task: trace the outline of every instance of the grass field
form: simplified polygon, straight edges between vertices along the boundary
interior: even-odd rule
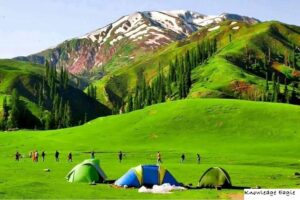
[[[193,99],[160,104],[127,114],[99,118],[79,127],[50,131],[30,131],[6,132],[0,134],[0,198],[121,198],[139,199],[152,198],[158,199],[163,198],[190,199],[209,198],[214,199],[218,198],[227,199],[242,197],[242,190],[192,190],[177,192],[170,194],[139,194],[136,189],[117,189],[110,186],[101,184],[94,186],[86,184],[72,184],[65,181],[65,176],[74,165],[89,157],[89,151],[93,150],[97,152],[96,157],[100,159],[101,165],[109,179],[117,179],[131,167],[141,164],[155,164],[156,151],[161,151],[164,166],[175,176],[178,181],[186,184],[191,183],[195,186],[206,169],[213,166],[220,166],[227,170],[231,177],[233,185],[253,187],[258,186],[265,188],[300,188],[300,180],[294,177],[294,172],[300,171],[299,145],[300,131],[299,117],[300,113],[300,107],[291,105],[233,100],[207,99]],[[26,156],[35,149],[40,151],[45,150],[47,155],[45,163],[33,163],[29,158],[25,158],[18,162],[14,161],[14,155],[17,150]],[[118,163],[117,154],[119,150],[125,151],[126,156],[122,164]],[[54,160],[54,151],[58,149],[61,153],[61,162],[57,163]],[[67,154],[72,150],[74,157],[73,163],[67,163]],[[186,163],[180,164],[180,153],[186,153]],[[202,160],[200,166],[196,162],[196,153],[201,153]],[[51,172],[43,172],[44,168],[50,168]]]

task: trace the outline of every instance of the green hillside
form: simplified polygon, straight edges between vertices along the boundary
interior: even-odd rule
[[[89,156],[88,151],[96,150],[96,157],[100,158],[102,167],[110,179],[117,179],[130,168],[139,164],[155,163],[155,156],[157,151],[161,151],[163,163],[179,181],[195,185],[206,169],[213,166],[219,166],[224,168],[228,171],[235,186],[247,186],[251,187],[260,186],[264,188],[299,188],[299,180],[292,175],[300,168],[299,157],[300,126],[298,122],[300,111],[300,107],[286,104],[267,103],[235,100],[207,99],[194,99],[177,101],[154,105],[141,110],[122,115],[103,117],[89,122],[82,126],[50,131],[20,131],[9,134],[5,133],[0,134],[0,158],[0,171],[6,171],[0,174],[0,198],[128,198],[177,198],[183,199],[200,198],[231,198],[242,195],[242,190],[192,190],[165,195],[139,194],[137,190],[112,188],[108,185],[102,185],[92,186],[84,184],[69,184],[64,178],[68,171],[77,163]],[[18,164],[14,160],[14,153],[18,150],[26,157],[31,150],[47,151],[46,162],[34,164],[29,158],[24,158]],[[117,160],[117,153],[120,149],[126,153],[124,163],[119,164]],[[61,154],[61,163],[54,163],[54,150],[59,150]],[[67,163],[66,159],[69,152],[74,152],[74,163]],[[187,159],[186,163],[180,164],[180,154],[185,152]],[[202,158],[200,165],[196,164],[196,153],[200,153]],[[44,172],[45,167],[52,170],[48,173]]]
[[[51,109],[52,105],[51,99],[49,97],[51,87],[44,86],[42,93],[43,105],[39,105],[40,98],[39,94],[41,93],[39,89],[44,84],[45,78],[44,76],[45,72],[45,67],[40,65],[33,64],[26,62],[11,60],[5,59],[7,60],[0,60],[0,96],[1,114],[0,119],[3,120],[3,108],[2,104],[5,96],[9,105],[12,92],[15,88],[20,97],[20,114],[23,121],[18,124],[23,128],[43,128],[43,122],[44,118]],[[80,120],[82,124],[86,118],[87,120],[106,115],[111,113],[110,110],[98,102],[88,96],[80,90],[70,85],[65,87],[67,88],[59,89],[58,93],[63,102],[68,102],[72,113],[72,121],[77,125]],[[56,85],[58,85],[59,81],[55,79]]]
[[[198,66],[192,70],[192,86],[188,95],[190,98],[205,97],[226,97],[242,99],[255,100],[261,99],[265,97],[266,77],[266,73],[271,86],[273,73],[279,87],[279,97],[278,101],[285,101],[283,97],[284,84],[287,84],[289,94],[295,91],[293,98],[293,103],[299,103],[299,91],[298,87],[300,63],[300,28],[295,26],[288,25],[278,22],[264,22],[251,25],[240,22],[226,21],[221,23],[219,28],[212,31],[213,25],[209,27],[202,29],[186,39],[172,44],[159,50],[152,54],[151,53],[141,57],[134,63],[117,70],[106,76],[100,80],[93,83],[97,88],[97,99],[109,107],[113,107],[117,104],[125,104],[128,93],[134,92],[136,86],[141,84],[142,77],[145,76],[147,82],[151,83],[151,81],[158,73],[159,63],[167,76],[170,62],[174,61],[176,56],[183,56],[186,51],[196,48],[198,44],[209,39],[215,38],[217,42],[218,51],[205,63]],[[239,90],[239,85],[243,85],[244,90]],[[272,91],[268,91],[271,96]]]

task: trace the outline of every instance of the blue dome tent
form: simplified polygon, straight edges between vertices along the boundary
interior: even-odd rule
[[[175,178],[173,177],[169,171],[164,168],[160,166],[154,165],[140,165],[131,169],[114,183],[118,186],[137,187],[145,186],[147,187],[151,187],[154,185],[160,185],[165,183],[169,183],[171,185],[180,186],[181,184],[177,182]]]

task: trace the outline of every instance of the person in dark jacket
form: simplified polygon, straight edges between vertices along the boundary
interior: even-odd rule
[[[72,162],[72,154],[71,151],[68,155],[68,162]]]
[[[16,162],[17,161],[19,161],[21,156],[21,154],[17,151],[15,155]]]
[[[59,153],[56,149],[55,156],[56,162],[59,162]]]
[[[42,160],[44,163],[45,159],[45,155],[46,157],[45,151],[42,151],[41,156],[42,156]]]
[[[182,154],[181,157],[181,162],[182,164],[185,160],[185,154]]]
[[[95,157],[95,152],[93,150],[91,153],[91,158],[94,159]]]
[[[201,158],[199,153],[197,153],[197,163],[200,164],[200,160]]]
[[[123,157],[123,152],[121,150],[118,155],[119,161],[121,164]]]

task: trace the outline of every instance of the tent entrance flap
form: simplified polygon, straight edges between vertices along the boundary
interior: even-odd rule
[[[144,166],[143,169],[143,184],[148,186],[149,184],[149,186],[158,185],[159,183],[159,171],[157,170],[157,166]]]

